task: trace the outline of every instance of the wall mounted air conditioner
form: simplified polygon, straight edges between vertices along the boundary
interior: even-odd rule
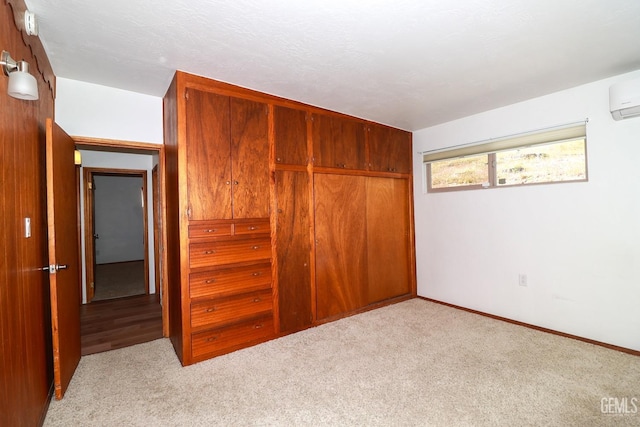
[[[622,82],[612,85],[609,90],[610,106],[611,113],[614,120],[621,120],[627,118],[636,117],[640,116],[640,78]]]

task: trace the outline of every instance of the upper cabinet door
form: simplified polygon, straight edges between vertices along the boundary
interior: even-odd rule
[[[369,127],[369,142],[370,170],[375,171],[405,173],[411,173],[412,156],[411,153],[412,134],[405,131],[380,125],[371,124]]]
[[[185,173],[187,177],[187,194],[190,210],[190,220],[218,219],[230,219],[232,215],[231,206],[230,134],[229,97],[189,88],[186,93],[186,144],[187,166]]]
[[[230,101],[231,135],[231,165],[233,204],[233,218],[263,218],[269,216],[269,153],[268,130],[268,107],[264,103],[232,97]]]
[[[306,165],[308,160],[307,143],[307,136],[306,111],[280,106],[274,106],[274,113],[275,143],[275,160],[277,164]]]
[[[313,153],[315,166],[348,169],[366,169],[365,154],[365,124],[359,121],[342,117],[313,114]]]

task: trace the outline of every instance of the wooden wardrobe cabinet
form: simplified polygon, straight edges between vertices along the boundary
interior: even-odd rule
[[[166,278],[171,342],[184,366],[355,313],[410,298],[416,295],[412,213],[411,134],[397,129],[178,71],[164,97],[166,249]]]
[[[186,365],[272,338],[276,335],[272,262],[272,249],[270,219],[269,156],[269,106],[253,99],[229,95],[223,87],[198,77],[177,73],[165,98],[165,132],[167,151],[167,202],[178,201],[178,210],[173,206],[167,208],[168,245],[167,250],[170,305],[170,336],[181,362]]]

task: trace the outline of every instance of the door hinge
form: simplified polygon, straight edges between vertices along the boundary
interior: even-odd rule
[[[92,182],[88,182],[87,185],[88,185],[88,189],[92,190],[93,188],[93,184]]]
[[[94,282],[91,282],[90,284],[90,288],[93,289],[94,289]]]
[[[189,206],[186,210],[187,219],[188,217],[190,220],[191,216],[191,209]]]

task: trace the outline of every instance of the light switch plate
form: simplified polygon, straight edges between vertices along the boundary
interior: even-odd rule
[[[25,238],[30,238],[31,236],[31,219],[28,217],[27,216],[24,220],[25,230]]]

